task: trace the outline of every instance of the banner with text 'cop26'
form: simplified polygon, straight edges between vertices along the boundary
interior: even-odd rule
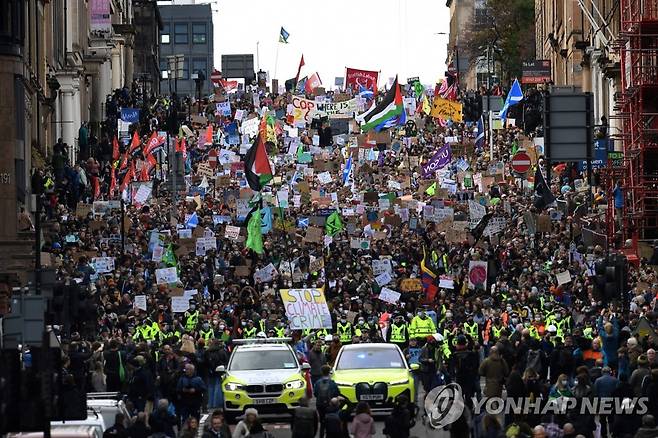
[[[422,176],[426,178],[432,176],[436,171],[441,169],[451,162],[451,148],[449,144],[446,144],[435,153],[430,159],[427,164],[422,167]]]
[[[290,329],[296,330],[309,329],[332,328],[332,323],[331,316],[326,301],[323,290],[316,288],[308,288],[306,289],[281,289],[280,292],[288,320]]]

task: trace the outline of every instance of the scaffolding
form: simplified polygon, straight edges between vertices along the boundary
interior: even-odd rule
[[[658,0],[620,0],[621,26],[616,46],[621,60],[621,76],[622,90],[616,94],[617,118],[621,120],[622,132],[618,139],[622,142],[624,157],[620,172],[608,167],[611,172],[606,179],[608,191],[608,239],[620,245],[627,239],[632,239],[635,243],[639,239],[658,239]],[[613,190],[617,180],[621,180],[625,204],[620,218],[614,207]]]

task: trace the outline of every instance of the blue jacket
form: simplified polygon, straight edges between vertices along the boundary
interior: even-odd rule
[[[613,393],[619,384],[619,380],[613,376],[604,374],[600,377],[594,382],[594,389],[596,397],[611,397]]]
[[[613,364],[617,364],[617,351],[619,347],[619,328],[617,318],[612,318],[613,330],[612,334],[607,334],[604,329],[602,317],[599,317],[597,325],[600,337],[602,342],[601,347],[604,353],[604,365]]]
[[[317,381],[314,385],[313,389],[314,395],[316,395],[319,387],[319,385],[322,381],[327,380],[329,381],[329,386],[330,398],[337,397],[341,394],[340,393],[337,384],[332,380],[328,377],[323,377]]]

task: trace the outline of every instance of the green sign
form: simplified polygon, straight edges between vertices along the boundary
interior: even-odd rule
[[[611,166],[612,167],[623,167],[624,165],[623,160],[624,156],[623,152],[619,151],[608,151],[607,155],[608,157],[608,162]]]

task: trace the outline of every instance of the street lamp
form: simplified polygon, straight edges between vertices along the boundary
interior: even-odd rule
[[[196,84],[197,96],[198,96],[197,103],[198,101],[197,106],[198,108],[197,113],[201,113],[200,112],[201,88],[206,78],[204,73],[200,70],[199,71],[198,69],[196,73],[192,75],[192,77]]]

